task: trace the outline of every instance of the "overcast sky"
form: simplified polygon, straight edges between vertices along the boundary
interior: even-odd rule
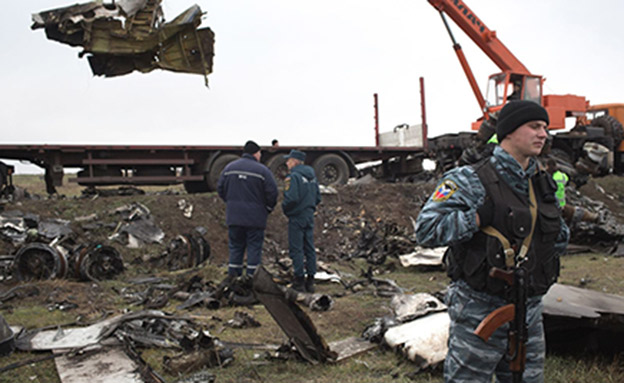
[[[209,76],[210,88],[205,88],[202,76],[156,70],[147,74],[135,73],[113,78],[93,77],[87,59],[78,57],[79,49],[46,39],[44,30],[30,30],[31,14],[77,3],[54,0],[6,1],[0,13],[0,58],[2,143],[7,144],[154,144],[241,145],[250,138],[264,146],[277,137],[282,145],[374,145],[373,93],[379,93],[381,130],[386,131],[401,123],[420,124],[418,78],[425,77],[428,122],[431,136],[468,130],[471,122],[480,116],[478,105],[460,66],[438,12],[425,0],[320,0],[310,1],[276,0],[162,0],[165,19],[170,20],[195,3],[206,13],[200,26],[210,26],[216,35],[213,73]],[[624,31],[623,27],[624,0],[542,0],[466,0],[466,4],[533,73],[546,76],[545,94],[575,94],[585,96],[593,103],[624,102]],[[450,19],[449,21],[484,93],[488,75],[500,71]]]

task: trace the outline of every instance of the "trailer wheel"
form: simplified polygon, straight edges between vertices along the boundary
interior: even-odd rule
[[[239,158],[239,156],[232,154],[223,154],[216,159],[212,164],[209,172],[207,176],[207,184],[209,191],[216,191],[219,178],[222,172],[226,165],[235,160]]]
[[[313,166],[319,183],[323,185],[344,184],[348,181],[349,175],[349,168],[346,161],[338,155],[334,154],[325,154],[314,161]]]
[[[275,178],[276,182],[281,185],[286,177],[288,175],[289,171],[286,165],[286,160],[283,154],[275,154],[266,162],[266,166],[270,169]]]

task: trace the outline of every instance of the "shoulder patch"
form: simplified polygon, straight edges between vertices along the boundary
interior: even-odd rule
[[[432,199],[435,202],[442,202],[447,200],[458,190],[458,186],[454,181],[450,180],[444,180],[436,189],[433,194]]]
[[[290,177],[286,177],[284,181],[284,185],[285,191],[288,191],[290,187],[290,183],[291,179]]]

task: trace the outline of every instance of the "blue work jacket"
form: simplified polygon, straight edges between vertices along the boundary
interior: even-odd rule
[[[217,187],[218,195],[226,202],[226,222],[228,226],[240,226],[258,228],[266,228],[267,216],[274,208],[277,202],[277,185],[272,173],[266,166],[260,163],[251,154],[243,154],[242,158],[229,163],[224,169],[220,176]]]

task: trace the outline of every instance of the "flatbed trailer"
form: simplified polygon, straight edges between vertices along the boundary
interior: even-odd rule
[[[111,185],[167,185],[183,183],[186,190],[191,193],[215,191],[220,174],[226,165],[241,156],[243,146],[137,145],[54,145],[6,144],[0,146],[0,159],[27,161],[40,167],[45,171],[45,180],[48,193],[54,193],[56,186],[62,185],[65,168],[79,168],[76,176],[68,180],[86,186]],[[418,173],[423,171],[422,161],[427,155],[428,140],[425,107],[424,79],[420,77],[420,100],[422,124],[416,125],[401,125],[388,132],[379,133],[378,95],[374,94],[375,146],[263,146],[261,160],[278,179],[284,178],[287,173],[284,156],[293,148],[307,153],[306,163],[313,167],[320,183],[324,185],[342,184],[359,174],[358,165],[377,161],[376,176],[383,178],[396,178]]]
[[[49,193],[53,187],[62,185],[64,170],[70,168],[78,168],[77,176],[68,180],[86,186],[109,185],[166,185],[183,183],[187,191],[192,192],[214,191],[220,174],[226,164],[240,157],[243,146],[171,146],[149,145],[0,145],[0,158],[13,160],[26,161],[39,166],[45,170],[46,183]],[[313,166],[321,183],[326,185],[344,183],[351,177],[355,177],[358,173],[357,164],[381,160],[386,176],[399,176],[422,170],[421,160],[424,155],[424,146],[392,147],[375,146],[371,147],[280,146],[278,147],[262,147],[261,162],[268,166],[278,178],[284,177],[286,171],[284,156],[292,149],[304,150],[307,154],[306,162]]]

